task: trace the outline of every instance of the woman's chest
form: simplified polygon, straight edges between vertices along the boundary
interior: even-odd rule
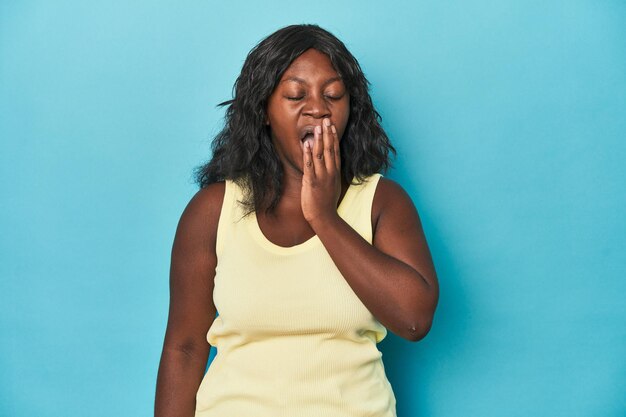
[[[219,259],[216,271],[213,298],[220,316],[232,326],[250,331],[256,330],[262,332],[319,332],[342,333],[349,332],[369,326],[374,318],[351,288],[319,241],[319,246],[314,245],[306,251],[289,256],[264,253],[260,255],[254,245],[243,244],[231,251],[226,250]]]
[[[283,247],[291,247],[296,246],[305,242],[314,236],[315,232],[303,216],[293,215],[283,215],[279,221],[277,217],[260,215],[255,215],[257,220],[258,227],[266,238],[275,245]]]

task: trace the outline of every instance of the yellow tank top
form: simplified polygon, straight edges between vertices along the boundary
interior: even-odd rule
[[[207,334],[207,341],[218,350],[197,391],[195,417],[396,417],[396,399],[385,372],[381,353],[376,346],[387,334],[387,329],[374,317],[357,296],[337,268],[317,235],[296,246],[284,247],[274,244],[263,235],[254,213],[246,217],[237,201],[243,199],[242,190],[233,182],[226,179],[224,200],[218,224],[216,246],[217,262],[213,298],[218,314]],[[371,244],[372,240],[371,211],[374,193],[381,174],[375,174],[359,185],[350,185],[338,207],[338,214]]]

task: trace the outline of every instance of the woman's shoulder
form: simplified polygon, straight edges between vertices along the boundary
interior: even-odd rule
[[[195,213],[202,213],[206,216],[212,216],[219,215],[226,190],[226,181],[220,181],[218,182],[212,183],[198,190],[188,203],[188,207]]]
[[[214,249],[218,223],[226,189],[226,185],[224,181],[220,181],[208,185],[202,188],[195,193],[187,204],[181,216],[178,227],[179,231],[187,238],[203,242]]]
[[[380,176],[373,199],[372,206],[372,216],[373,224],[376,225],[381,217],[389,214],[402,216],[416,210],[411,198],[402,186],[396,181],[384,176]]]
[[[404,196],[408,197],[408,193],[404,189],[398,182],[388,177],[380,175],[376,192],[382,195],[390,197],[399,197]]]
[[[402,202],[411,201],[410,196],[400,184],[391,178],[380,175],[374,197],[374,204],[383,205],[387,203]]]

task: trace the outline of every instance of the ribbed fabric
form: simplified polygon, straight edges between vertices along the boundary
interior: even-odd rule
[[[196,396],[196,417],[396,417],[396,399],[385,372],[381,353],[376,346],[387,334],[387,329],[378,322],[356,295],[337,268],[317,235],[294,247],[282,247],[271,242],[263,235],[254,213],[245,218],[237,201],[242,199],[242,191],[234,182],[226,180],[224,200],[218,226],[216,248],[218,258],[213,297],[218,314],[207,334],[208,343],[217,348],[217,353],[202,381]],[[374,174],[362,185],[350,185],[338,208],[338,214],[371,244],[372,239],[371,212],[373,196],[381,174]]]

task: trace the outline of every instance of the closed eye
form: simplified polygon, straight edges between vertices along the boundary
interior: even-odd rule
[[[344,96],[332,96],[326,95],[325,97],[328,99],[332,100],[334,101],[339,100]],[[302,100],[304,97],[305,96],[295,97],[287,97],[289,96],[285,97],[289,100],[296,101]]]

